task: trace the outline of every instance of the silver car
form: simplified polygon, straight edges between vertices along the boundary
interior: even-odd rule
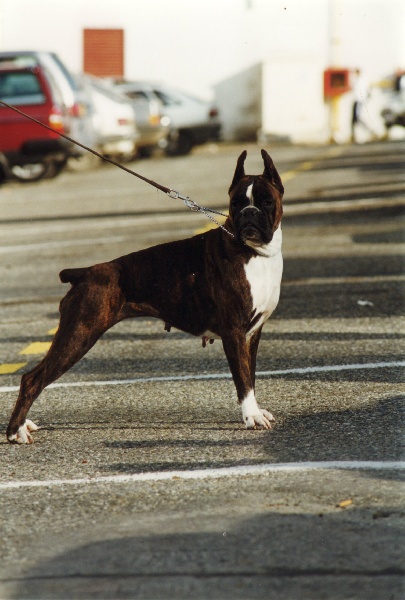
[[[114,89],[124,94],[132,101],[135,112],[137,128],[139,132],[139,138],[137,142],[138,151],[141,156],[149,156],[157,147],[164,148],[167,144],[166,140],[169,133],[170,120],[167,115],[163,115],[161,104],[149,85],[144,85],[133,82],[113,81],[112,79],[111,83]]]
[[[387,99],[384,107],[381,113],[387,132],[391,127],[398,126],[405,127],[405,88],[392,92]]]
[[[221,127],[218,110],[213,104],[163,84],[151,84],[153,90],[162,104],[164,113],[171,119],[170,132],[167,140],[166,153],[172,156],[189,154],[194,146],[220,139]]]
[[[107,156],[127,160],[133,159],[137,152],[137,145],[140,135],[136,125],[135,112],[132,104],[126,96],[111,88],[101,79],[87,75],[82,75],[77,78],[87,93],[92,106],[93,118],[93,125],[97,136],[95,146],[99,152]]]
[[[161,144],[167,154],[172,156],[188,154],[194,146],[211,141],[216,141],[220,140],[221,124],[217,108],[210,103],[175,89],[167,85],[136,81],[115,83],[116,87],[132,98],[143,96],[158,99],[160,103],[162,112],[168,119],[168,129],[166,142]]]

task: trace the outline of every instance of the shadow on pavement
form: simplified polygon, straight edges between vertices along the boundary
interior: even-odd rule
[[[181,439],[142,439],[122,440],[104,443],[108,448],[128,451],[128,462],[113,463],[104,468],[111,473],[132,473],[212,468],[252,464],[249,447],[261,447],[253,464],[303,462],[319,461],[319,456],[324,461],[390,461],[403,460],[404,399],[400,396],[380,400],[371,406],[367,405],[362,408],[331,411],[310,411],[304,397],[302,413],[289,416],[277,415],[277,420],[271,431],[261,431],[259,441],[256,433],[243,431],[241,437],[232,439],[210,438],[205,431],[200,440],[187,435],[187,424],[183,423],[185,430]],[[166,427],[182,425],[168,414],[165,418]],[[395,471],[384,475],[391,480],[400,478],[400,472]],[[368,477],[375,477],[374,471],[367,473]],[[160,461],[156,462],[155,455],[162,457]],[[178,459],[167,460],[167,455]]]
[[[289,600],[293,598],[342,600],[350,597],[359,600],[374,600],[378,598],[400,598],[402,578],[404,574],[397,524],[389,518],[376,520],[371,511],[357,509],[314,515],[297,513],[294,509],[280,514],[269,507],[249,518],[216,517],[211,520],[207,514],[191,518],[187,514],[181,519],[168,515],[166,520],[150,527],[152,533],[140,534],[136,519],[142,516],[135,514],[125,530],[113,533],[107,538],[75,546],[39,564],[22,581],[9,583],[9,599],[87,599],[92,598],[169,599],[260,599]],[[385,549],[380,551],[382,541]]]

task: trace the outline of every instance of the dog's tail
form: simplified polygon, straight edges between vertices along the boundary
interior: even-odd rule
[[[62,283],[66,283],[77,284],[81,282],[85,279],[89,269],[86,267],[84,268],[77,268],[65,269],[60,272],[59,277]]]

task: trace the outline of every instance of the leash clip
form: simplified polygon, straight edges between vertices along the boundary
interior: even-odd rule
[[[170,198],[175,199],[179,199],[183,201],[187,208],[194,212],[201,212],[230,236],[234,238],[235,237],[233,233],[229,231],[207,212],[211,212],[225,217],[227,216],[222,213],[212,209],[202,207],[192,200],[191,201],[190,197],[181,195],[178,191],[171,189],[166,192],[166,193]]]
[[[173,199],[178,199],[182,200],[187,207],[191,210],[195,212],[201,211],[201,207],[192,200],[191,201],[190,197],[181,195],[178,191],[170,189],[167,193],[168,196]]]
[[[188,197],[185,197],[181,198],[186,206],[192,211],[197,212],[201,210],[201,207]]]

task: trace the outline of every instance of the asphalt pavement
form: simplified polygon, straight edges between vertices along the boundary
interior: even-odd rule
[[[264,328],[259,349],[257,391],[259,403],[277,418],[271,431],[245,431],[220,341],[202,349],[200,340],[173,330],[168,334],[161,323],[146,318],[123,322],[105,334],[84,359],[39,397],[29,415],[40,427],[31,446],[16,446],[0,440],[0,598],[5,599],[131,598],[154,599],[397,600],[404,598],[403,401],[404,307],[403,212],[405,193],[405,142],[382,142],[364,145],[319,147],[267,146],[286,186],[283,226],[285,267],[280,304]],[[94,264],[155,244],[191,235],[212,225],[203,214],[190,212],[180,200],[171,199],[109,164],[96,170],[62,173],[59,177],[34,184],[7,183],[0,188],[0,425],[4,433],[15,401],[21,374],[32,368],[46,351],[58,322],[58,303],[69,287],[58,282],[61,268]],[[186,157],[171,159],[158,156],[128,166],[206,206],[226,212],[227,192],[242,145],[207,145]],[[263,168],[259,146],[249,144],[246,171],[259,174]]]

